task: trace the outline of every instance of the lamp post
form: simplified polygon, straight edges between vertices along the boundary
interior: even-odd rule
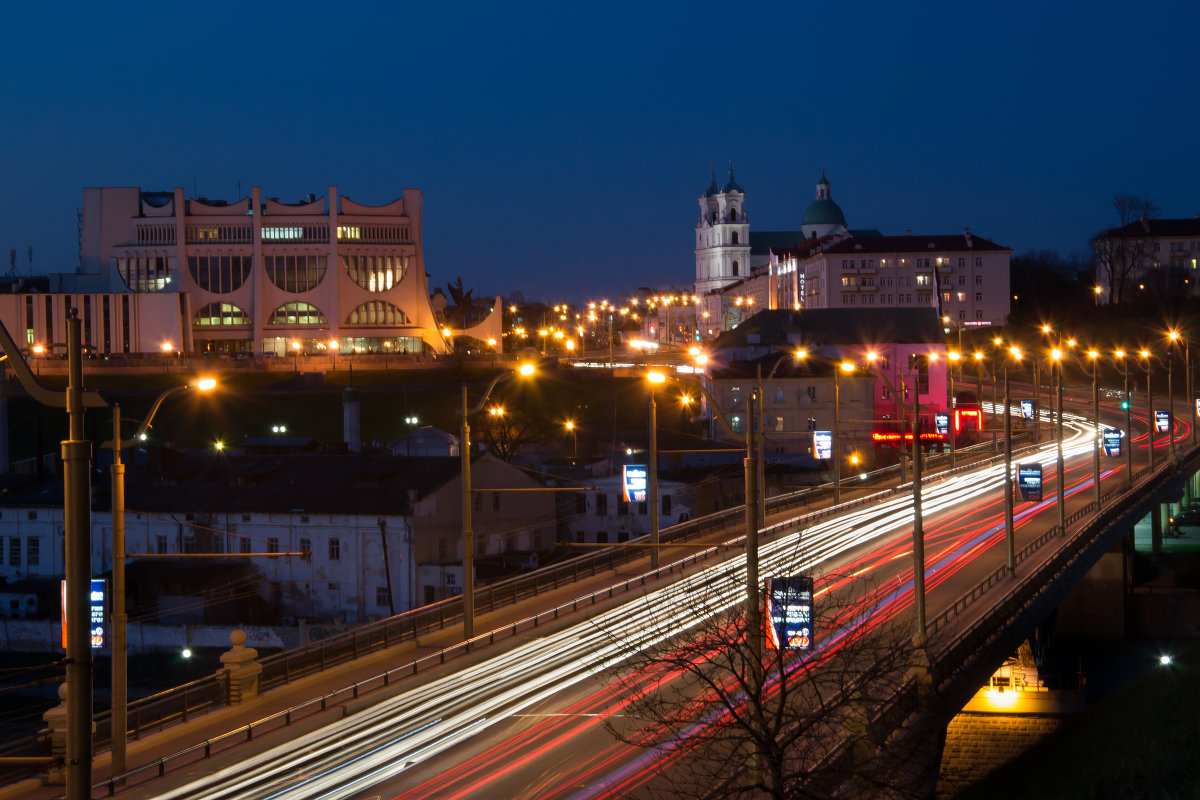
[[[1127,441],[1125,449],[1126,454],[1127,487],[1132,488],[1133,479],[1132,464],[1132,439],[1131,416],[1131,403],[1129,393],[1129,384],[1128,363],[1125,359],[1126,353],[1123,349],[1119,349],[1114,352],[1114,356],[1120,361],[1123,370],[1124,384],[1124,391],[1122,397],[1122,407],[1125,413],[1125,428]]]
[[[1168,368],[1168,407],[1169,411],[1168,422],[1168,427],[1169,457],[1173,460],[1175,457],[1175,438],[1173,434],[1174,423],[1173,402],[1173,385],[1172,381],[1173,359],[1174,344],[1178,340],[1179,336],[1178,331],[1172,330],[1168,333],[1169,344],[1167,356]]]
[[[1060,535],[1065,535],[1066,531],[1065,512],[1065,491],[1064,487],[1065,473],[1063,442],[1063,368],[1062,364],[1063,352],[1060,348],[1054,348],[1051,352],[1051,379],[1055,390],[1057,403],[1055,428],[1056,450],[1056,501],[1058,524]]]
[[[662,373],[652,372],[646,376],[651,388],[649,404],[649,484],[650,524],[651,568],[656,570],[660,567],[658,465],[657,448],[655,387],[665,381],[665,377]],[[747,508],[755,501],[748,495],[746,501]]]
[[[1013,481],[1011,427],[1011,405],[1009,375],[1009,363],[1007,359],[1004,368],[1004,428],[1005,450],[1005,512],[1006,572],[1009,577],[1015,577],[1015,547]],[[1021,351],[1015,346],[1009,349],[1010,356],[1018,362],[1021,360]]]
[[[996,370],[993,362],[991,372],[992,394],[992,399],[993,417],[995,414],[995,407],[997,404],[997,391]],[[992,429],[992,448],[993,452],[998,450],[995,426],[993,424]],[[996,347],[1001,347],[1003,343],[1002,339],[998,337],[993,339],[993,342]],[[1005,389],[1005,402],[1008,403],[1008,396],[1007,389]]]
[[[110,614],[112,667],[111,682],[111,771],[114,776],[125,772],[127,744],[127,615],[125,611],[125,565],[126,555],[124,533],[125,487],[125,467],[122,461],[122,451],[127,442],[122,439],[120,431],[121,419],[119,404],[113,404],[113,463],[111,469],[112,499],[111,503],[112,553],[112,610]],[[192,389],[208,391],[216,387],[216,380],[204,377],[193,384],[170,388],[159,395],[147,416],[129,443],[140,441],[151,426],[156,413],[169,396]]]
[[[834,464],[834,505],[841,503],[841,461],[839,435],[840,419],[840,388],[838,378],[839,372],[853,373],[854,365],[847,361],[843,361],[834,367],[834,420],[831,445],[831,454]]]
[[[951,351],[948,355],[947,368],[947,424],[949,437],[951,464],[952,469],[956,466],[956,418],[955,414],[956,406],[956,399],[954,386],[953,367],[960,362],[961,356],[960,351]]]
[[[472,408],[468,406],[467,384],[462,384],[462,411],[460,444],[461,472],[460,481],[462,489],[461,503],[463,560],[462,577],[464,639],[468,641],[474,637],[474,537],[472,525],[470,438],[469,416],[482,410],[491,393],[498,383],[511,377],[515,371],[507,371],[499,374],[488,384],[478,404]],[[521,365],[515,372],[524,376],[532,375],[535,370],[534,365],[526,363]]]
[[[1094,502],[1098,511],[1101,504],[1100,471],[1099,467],[1100,461],[1100,436],[1099,401],[1097,375],[1097,364],[1100,353],[1092,348],[1088,353],[1092,368],[1093,430],[1093,464]]]
[[[1150,352],[1143,348],[1139,354],[1145,362],[1148,429],[1148,440],[1149,468],[1153,470],[1154,462],[1154,442],[1156,431],[1156,421],[1153,408],[1151,380],[1151,367]]]
[[[565,428],[571,435],[573,444],[572,453],[572,458],[577,458],[577,432],[573,421],[567,420],[565,423]]]

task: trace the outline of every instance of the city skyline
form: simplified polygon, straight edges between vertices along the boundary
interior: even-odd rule
[[[1200,112],[1186,99],[1188,35],[1200,20],[1200,10],[1181,3],[1146,10],[1132,19],[1116,3],[1093,7],[1087,16],[1027,5],[996,12],[955,6],[826,8],[819,19],[789,8],[743,13],[718,5],[578,12],[478,10],[462,18],[435,8],[364,7],[328,20],[323,6],[298,4],[286,13],[240,8],[236,26],[224,16],[156,8],[154,14],[77,6],[54,20],[34,7],[11,11],[16,36],[4,55],[7,173],[0,209],[0,256],[16,249],[17,271],[27,271],[26,248],[32,245],[34,273],[73,271],[78,261],[74,216],[85,186],[136,186],[235,201],[254,185],[288,203],[336,184],[358,203],[384,203],[413,186],[425,193],[425,255],[431,290],[461,277],[478,297],[520,290],[530,300],[614,299],[641,286],[691,286],[696,199],[708,183],[710,163],[723,180],[730,161],[746,193],[751,230],[796,229],[823,168],[851,227],[874,227],[886,234],[972,232],[1016,250],[1051,248],[1065,256],[1086,251],[1089,236],[1116,221],[1109,203],[1116,192],[1150,197],[1168,217],[1193,217],[1200,165],[1188,144]]]

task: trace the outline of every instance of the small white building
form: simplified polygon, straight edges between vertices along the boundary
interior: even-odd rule
[[[648,499],[642,502],[626,500],[624,475],[617,475],[586,479],[586,487],[577,493],[563,493],[564,497],[560,502],[559,535],[566,541],[591,544],[620,543],[649,534],[651,517]],[[685,483],[659,479],[660,530],[691,519],[692,492]]]

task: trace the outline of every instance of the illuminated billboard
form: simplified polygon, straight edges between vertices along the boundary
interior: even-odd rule
[[[800,576],[766,578],[767,632],[767,646],[772,649],[810,650],[813,645],[813,578]]]
[[[949,434],[949,414],[936,413],[935,416],[935,423],[936,431],[940,434]]]
[[[1033,400],[1020,400],[1021,418],[1032,420],[1035,415],[1035,405]]]
[[[954,412],[955,418],[955,428],[956,432],[961,432],[965,425],[979,431],[983,429],[983,420],[981,411],[978,409],[964,408],[962,409],[956,408]]]
[[[624,465],[623,470],[623,497],[626,502],[646,502],[648,482],[647,469],[645,465]]]
[[[1018,488],[1023,501],[1042,501],[1042,468],[1040,464],[1018,464]]]
[[[813,452],[815,457],[819,460],[829,460],[832,456],[832,433],[829,431],[814,431],[813,436]]]
[[[1117,456],[1121,455],[1122,445],[1122,433],[1120,429],[1105,428],[1102,433],[1103,450],[1105,456]]]
[[[89,595],[89,616],[90,638],[92,648],[103,648],[105,644],[105,621],[107,616],[105,586],[105,579],[91,579]],[[67,602],[66,581],[62,580],[60,589],[62,618],[62,648],[67,650],[67,639],[68,635],[66,614]]]
[[[1155,410],[1155,430],[1160,433],[1167,433],[1170,429],[1170,416],[1168,411],[1164,410]]]

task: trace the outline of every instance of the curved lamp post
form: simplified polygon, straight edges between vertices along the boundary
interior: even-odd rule
[[[1101,505],[1100,464],[1100,449],[1101,445],[1100,436],[1099,401],[1097,375],[1097,365],[1099,357],[1099,352],[1092,348],[1087,354],[1091,363],[1092,371],[1093,427],[1093,467],[1094,501],[1097,511]]]
[[[1004,428],[1005,450],[1005,478],[1004,482],[1005,500],[1005,535],[1006,553],[1005,568],[1008,577],[1015,577],[1015,547],[1013,481],[1011,426],[1011,404],[1009,374],[1009,364],[1011,360],[1021,362],[1022,354],[1018,347],[1013,346],[1009,348],[1010,359],[1006,359],[1004,367]]]
[[[472,526],[470,439],[469,417],[481,411],[496,386],[502,381],[511,378],[515,373],[524,376],[532,375],[536,370],[532,364],[526,363],[514,370],[500,373],[488,384],[476,406],[468,407],[468,386],[464,383],[461,388],[462,400],[461,434],[460,443],[461,471],[460,481],[462,489],[461,503],[463,563],[462,567],[464,639],[468,641],[474,637],[474,536]]]
[[[1150,358],[1151,354],[1148,350],[1142,349],[1139,354],[1145,363],[1148,430],[1148,448],[1149,468],[1153,469],[1154,463],[1154,449],[1156,429],[1156,421],[1153,408],[1151,378],[1152,363]]]
[[[163,402],[170,396],[190,390],[210,391],[218,384],[213,378],[202,378],[191,384],[171,388],[160,394],[131,440],[123,440],[120,433],[121,418],[119,404],[113,405],[113,463],[111,467],[112,565],[112,609],[110,613],[112,674],[111,679],[111,773],[119,776],[126,771],[127,733],[127,615],[125,611],[125,563],[126,557],[124,531],[125,468],[121,456],[123,448],[143,440]]]

